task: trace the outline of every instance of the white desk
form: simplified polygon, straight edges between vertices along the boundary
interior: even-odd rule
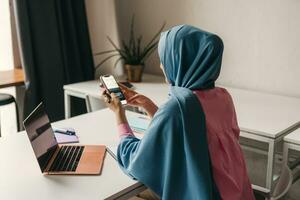
[[[11,200],[29,199],[32,200],[42,199],[72,200],[93,199],[97,200],[104,199],[113,195],[117,197],[136,194],[145,188],[142,184],[132,180],[123,173],[114,159],[107,152],[101,176],[66,176],[62,175],[50,176],[44,176],[41,172],[26,134],[23,132],[0,138],[0,199]],[[117,128],[114,122],[114,117],[111,111],[106,109],[98,111],[52,124],[57,127],[74,127],[80,139],[80,143],[85,144],[93,144],[116,145],[119,140],[117,134]]]
[[[284,137],[284,147],[283,158],[283,162],[286,164],[288,164],[289,152],[289,150],[293,150],[298,151],[300,152],[300,129],[298,129]]]
[[[268,156],[266,182],[266,188],[270,189],[272,185],[273,170],[274,166],[275,147],[278,142],[282,140],[284,136],[300,125],[300,99],[296,98],[281,96],[246,90],[221,86],[226,88],[232,96],[234,101],[239,125],[241,129],[241,137],[258,141],[263,142],[268,144]],[[164,81],[163,77],[144,74],[144,79],[142,83],[133,83],[137,91],[149,97],[159,105],[165,102],[167,99],[169,87]],[[88,81],[90,82],[85,82],[74,84],[64,86],[65,92],[65,101],[66,117],[70,116],[69,112],[70,108],[69,100],[71,96],[86,98],[89,95],[100,99],[100,95],[97,81]]]
[[[300,98],[296,98],[284,96],[270,94],[258,92],[247,90],[225,87],[230,93],[233,98],[238,118],[238,121],[240,126],[244,132],[249,132],[254,133],[258,135],[270,138],[275,138],[277,139],[281,137],[289,131],[296,127],[300,126]]]

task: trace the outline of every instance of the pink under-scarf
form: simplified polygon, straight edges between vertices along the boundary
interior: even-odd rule
[[[207,135],[209,148],[213,171],[214,180],[223,200],[255,200],[249,179],[247,173],[244,157],[239,142],[239,136],[240,130],[238,126],[236,115],[232,99],[229,93],[223,88],[216,88],[208,90],[198,90],[194,91],[200,101],[206,117]]]

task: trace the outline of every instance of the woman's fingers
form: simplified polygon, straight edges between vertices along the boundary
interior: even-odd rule
[[[102,96],[104,97],[104,102],[106,103],[110,103],[111,102],[110,98],[106,95]]]
[[[103,92],[102,90],[102,95],[104,99],[104,100],[106,103],[110,103],[111,101],[111,96],[105,89]]]
[[[120,99],[119,98],[115,93],[111,93],[111,97],[112,101],[116,103],[117,104],[121,103],[120,102]]]
[[[106,90],[102,91],[101,92],[102,96],[105,103],[108,108],[114,112],[119,115],[121,110],[122,113],[123,112],[125,112],[123,107],[122,106],[122,105],[117,95],[113,93],[110,93]]]
[[[104,100],[106,103],[110,103],[111,101],[111,100],[108,96],[104,96]]]
[[[100,87],[101,94],[102,93],[105,91],[106,91],[106,89],[102,87]]]
[[[128,88],[122,84],[120,83],[118,83],[119,86],[124,94],[128,92],[129,88]]]
[[[136,101],[141,95],[137,94],[133,96],[128,99],[127,98],[127,102],[130,102],[128,103]]]
[[[111,97],[113,100],[117,100],[118,98],[115,93],[111,93]]]
[[[134,95],[138,93],[134,91],[120,83],[119,84],[119,85],[126,98],[127,99],[128,98],[130,98]]]
[[[127,103],[130,105],[137,107],[144,107],[147,102],[147,98],[145,96],[138,94],[137,94],[132,97],[128,99],[127,98]]]

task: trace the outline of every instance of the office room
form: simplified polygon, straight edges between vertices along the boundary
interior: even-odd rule
[[[300,73],[300,0],[253,0],[249,1],[227,0],[64,0],[2,0],[0,8],[0,199],[8,200],[31,199],[46,199],[79,200],[83,199],[176,200],[261,200],[300,200],[300,83],[298,77]]]

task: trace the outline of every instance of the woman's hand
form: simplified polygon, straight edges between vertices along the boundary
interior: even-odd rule
[[[102,95],[104,99],[104,101],[107,107],[114,112],[116,116],[117,124],[127,123],[127,119],[125,113],[125,111],[118,97],[113,93],[109,94],[105,89],[102,93]]]
[[[119,85],[127,101],[127,104],[134,107],[142,107],[142,109],[147,102],[148,100],[148,98],[143,95],[142,95],[119,83]]]
[[[120,87],[127,101],[127,104],[134,107],[139,107],[144,109],[151,118],[153,117],[156,112],[158,108],[149,98],[132,90],[121,84],[119,84]]]

